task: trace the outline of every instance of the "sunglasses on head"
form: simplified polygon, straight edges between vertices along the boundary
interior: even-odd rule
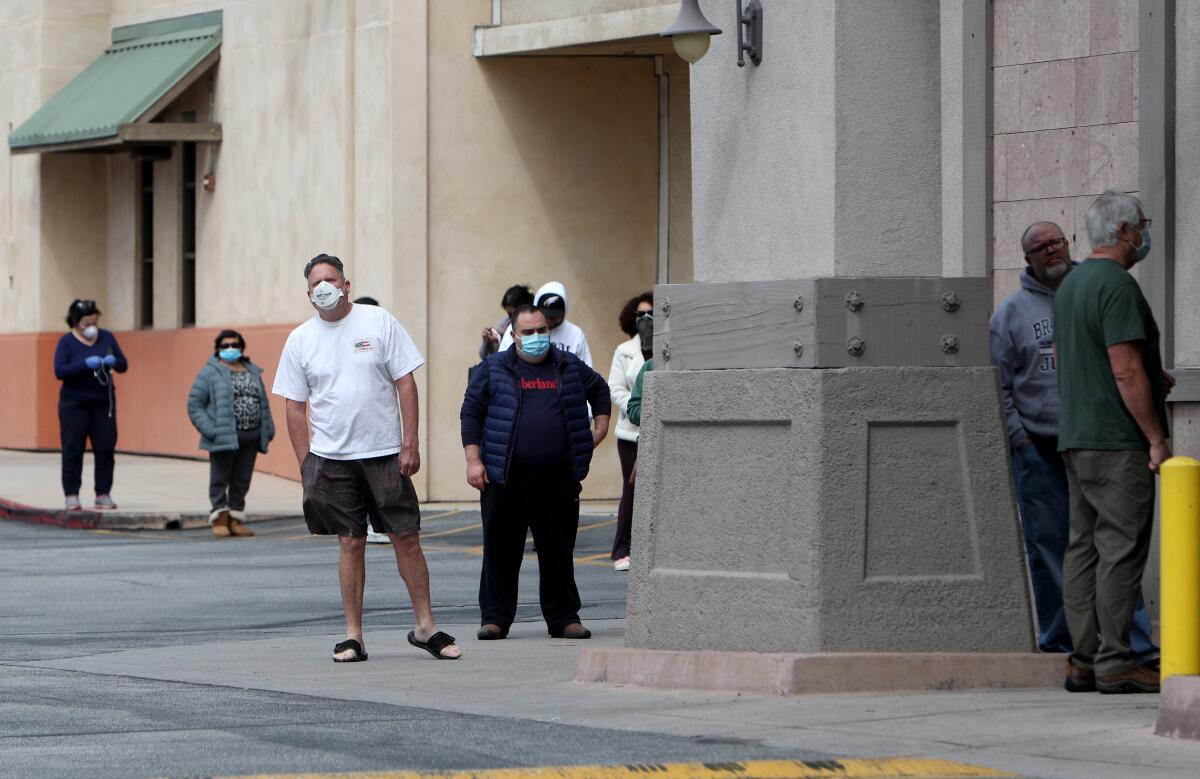
[[[94,300],[77,300],[74,304],[74,308],[81,310],[90,310],[96,308],[96,304]]]

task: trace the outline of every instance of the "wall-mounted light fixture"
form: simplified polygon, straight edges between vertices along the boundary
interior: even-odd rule
[[[673,46],[677,54],[690,64],[694,64],[702,58],[709,48],[711,36],[721,34],[722,30],[711,24],[700,9],[697,0],[683,0],[679,13],[673,24],[661,33],[661,37],[671,37]]]
[[[745,67],[744,53],[748,53],[753,64],[757,66],[761,63],[763,44],[763,10],[760,0],[750,0],[743,13],[742,0],[737,0],[738,24],[738,67]]]

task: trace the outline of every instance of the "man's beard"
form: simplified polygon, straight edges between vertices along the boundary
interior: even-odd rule
[[[1070,271],[1071,267],[1068,260],[1062,263],[1052,266],[1048,266],[1044,267],[1039,275],[1039,280],[1045,283],[1060,281]]]

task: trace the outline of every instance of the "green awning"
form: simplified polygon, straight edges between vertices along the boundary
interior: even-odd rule
[[[197,135],[198,125],[150,123],[163,108],[217,61],[222,34],[220,11],[113,30],[113,45],[8,136],[12,151],[50,151],[110,146],[151,138],[162,141],[212,139],[213,125],[206,125],[208,138],[186,138],[187,134]]]

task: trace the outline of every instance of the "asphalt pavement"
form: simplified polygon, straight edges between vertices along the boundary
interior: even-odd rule
[[[1069,695],[1058,690],[821,696],[776,698],[575,683],[575,661],[584,642],[550,639],[538,611],[535,556],[526,555],[518,620],[508,641],[475,641],[481,536],[477,511],[430,508],[423,529],[436,614],[443,628],[459,637],[466,656],[462,661],[438,661],[404,642],[412,616],[389,546],[369,546],[365,622],[366,664],[333,664],[329,655],[343,628],[337,586],[335,540],[310,537],[296,516],[255,523],[256,538],[215,540],[204,529],[167,531],[82,530],[0,521],[0,776],[115,777],[414,770],[442,771],[574,765],[653,765],[690,762],[747,767],[752,760],[801,760],[805,766],[831,766],[834,758],[941,758],[1033,777],[1195,777],[1200,775],[1200,743],[1165,740],[1152,735],[1157,696]],[[575,561],[585,621],[596,633],[590,645],[622,646],[627,579],[607,561],[614,519],[605,513],[583,517]]]

